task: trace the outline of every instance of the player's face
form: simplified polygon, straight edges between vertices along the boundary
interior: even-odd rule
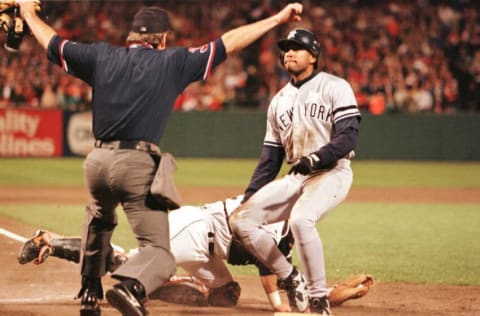
[[[287,48],[287,49],[284,53],[284,66],[287,71],[294,76],[295,80],[301,80],[307,77],[312,73],[313,69],[313,65],[316,61],[315,57],[307,50],[301,46],[292,42]]]

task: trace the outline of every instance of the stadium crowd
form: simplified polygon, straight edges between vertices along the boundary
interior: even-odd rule
[[[475,0],[438,1],[430,0],[377,1],[371,0],[350,0],[346,1],[321,1],[321,5],[308,0],[304,5],[303,21],[294,26],[312,29],[318,36],[322,51],[319,68],[345,78],[352,84],[362,111],[377,114],[393,112],[423,112],[444,113],[480,111],[480,2]],[[101,40],[122,45],[130,27],[132,15],[142,5],[155,3],[171,11],[175,30],[170,37],[169,46],[198,46],[220,35],[223,31],[260,18],[277,11],[286,1],[261,0],[251,1],[214,0],[154,1],[47,1],[43,0],[43,15],[62,37],[85,42]],[[284,36],[292,24],[271,32],[248,48],[222,64],[206,82],[192,84],[178,99],[175,106],[178,111],[205,110],[227,110],[233,108],[265,109],[272,95],[289,79],[279,62],[276,41]],[[0,48],[0,108],[20,107],[60,108],[75,111],[88,110],[92,95],[89,87],[80,80],[64,75],[62,69],[47,62],[40,47],[31,36],[25,36],[18,53],[12,53]],[[0,44],[5,42],[5,32],[0,32]]]

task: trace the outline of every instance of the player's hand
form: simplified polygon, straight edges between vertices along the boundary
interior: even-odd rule
[[[291,174],[298,174],[307,175],[314,171],[319,169],[320,159],[317,154],[311,154],[307,156],[302,156],[301,158],[296,161],[288,173]]]
[[[297,2],[295,3],[291,3],[284,7],[281,11],[277,13],[277,17],[279,20],[280,24],[290,22],[301,21],[301,14],[303,10],[303,5]]]

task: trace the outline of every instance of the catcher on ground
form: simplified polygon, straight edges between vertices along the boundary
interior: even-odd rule
[[[207,204],[201,207],[185,206],[169,213],[171,249],[175,257],[177,266],[181,267],[191,275],[187,277],[181,276],[174,277],[151,295],[150,299],[160,299],[175,303],[199,306],[220,306],[227,307],[237,305],[240,295],[240,286],[233,279],[225,264],[224,260],[235,265],[243,265],[254,264],[258,267],[262,284],[272,307],[276,311],[290,311],[289,305],[282,302],[277,286],[277,278],[237,244],[232,239],[227,222],[229,214],[240,204],[243,196]],[[48,256],[52,256],[78,263],[80,258],[81,237],[64,237],[56,235],[45,230],[38,230],[34,235],[22,245],[18,259],[19,263],[24,264],[32,261],[36,264],[44,263]],[[347,300],[361,297],[367,294],[369,289],[373,284],[373,279],[370,275],[359,274],[337,284],[330,289],[330,300],[333,305],[339,305]],[[269,232],[284,254],[291,255],[293,240],[285,222],[281,222],[261,227]],[[129,259],[125,253],[117,253],[111,257],[109,270],[113,271]],[[130,254],[135,253],[135,248]]]

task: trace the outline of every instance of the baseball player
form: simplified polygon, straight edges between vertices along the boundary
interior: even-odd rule
[[[286,38],[278,41],[283,65],[291,76],[291,80],[273,97],[268,110],[266,134],[260,160],[245,193],[245,201],[232,215],[230,223],[234,234],[248,251],[279,277],[279,287],[286,289],[291,307],[304,311],[309,307],[312,313],[330,316],[323,247],[315,225],[345,199],[351,186],[353,177],[350,162],[355,148],[360,119],[360,113],[351,86],[343,79],[327,73],[317,71],[317,64],[320,52],[320,46],[312,32],[298,28],[291,31]],[[287,219],[294,237],[299,260],[305,276],[295,268],[275,246],[259,226]],[[288,174],[275,180],[284,158],[292,165]]]
[[[170,302],[198,306],[214,306],[229,307],[237,305],[240,294],[240,286],[233,279],[225,264],[225,260],[232,264],[239,265],[255,264],[258,268],[261,282],[273,310],[279,312],[287,312],[291,310],[289,305],[283,303],[277,286],[277,277],[257,261],[251,255],[232,244],[232,236],[227,223],[230,215],[243,199],[242,195],[234,198],[207,204],[201,207],[184,206],[169,213],[170,235],[171,248],[177,265],[189,273],[190,277],[175,276],[150,295],[149,299],[160,299]],[[32,261],[36,264],[41,264],[50,256],[79,263],[81,237],[64,237],[55,235],[45,230],[39,230],[22,245],[18,258],[19,264],[25,264]],[[357,274],[329,288],[329,296],[333,304],[340,305],[346,300],[364,297],[373,285],[373,277],[365,274]],[[285,222],[279,222],[260,227],[268,233],[280,249],[290,260],[293,243],[292,235]],[[117,253],[108,270],[112,272],[129,258],[123,253]],[[128,254],[136,253],[139,249],[133,249]]]
[[[273,309],[277,311],[290,311],[289,306],[281,302],[276,283],[276,277],[260,264],[248,253],[232,246],[232,236],[227,222],[230,215],[243,199],[243,195],[208,204],[201,207],[191,206],[184,206],[169,213],[170,244],[177,266],[182,268],[196,280],[200,281],[206,294],[204,303],[203,296],[187,295],[175,296],[168,294],[165,285],[151,294],[150,298],[165,298],[176,303],[219,306],[235,306],[238,302],[240,291],[240,286],[233,278],[225,264],[225,260],[237,265],[256,264],[259,270],[260,278]],[[23,244],[18,259],[22,265],[34,260],[38,264],[43,263],[49,255],[79,263],[81,238],[55,236],[44,230],[39,230],[33,237]],[[262,227],[271,237],[284,254],[290,257],[293,241],[285,221],[268,225]],[[108,270],[112,272],[126,261],[125,255],[117,253]],[[172,283],[177,285],[186,279],[176,277]],[[129,252],[129,256],[136,253],[138,249]]]
[[[33,0],[17,0],[21,15],[42,47],[46,50],[48,59],[63,68],[67,73],[79,78],[92,86],[93,94],[92,107],[95,147],[87,156],[83,164],[85,178],[90,194],[90,201],[87,206],[82,237],[81,268],[82,279],[80,312],[82,316],[101,315],[99,301],[103,296],[101,277],[106,273],[112,250],[110,240],[117,222],[116,207],[121,205],[141,250],[111,275],[120,282],[106,292],[107,301],[124,315],[147,315],[143,301],[175,273],[175,259],[170,249],[167,212],[181,204],[173,183],[174,166],[170,157],[161,153],[158,147],[176,98],[190,83],[206,79],[214,68],[223,62],[228,55],[244,48],[275,27],[290,21],[299,21],[303,6],[298,3],[290,3],[276,14],[253,23],[230,30],[216,39],[197,48],[167,47],[167,36],[172,28],[168,12],[157,6],[144,7],[134,15],[131,31],[127,36],[127,47],[117,47],[104,42],[87,44],[70,41],[61,37],[36,14]]]

